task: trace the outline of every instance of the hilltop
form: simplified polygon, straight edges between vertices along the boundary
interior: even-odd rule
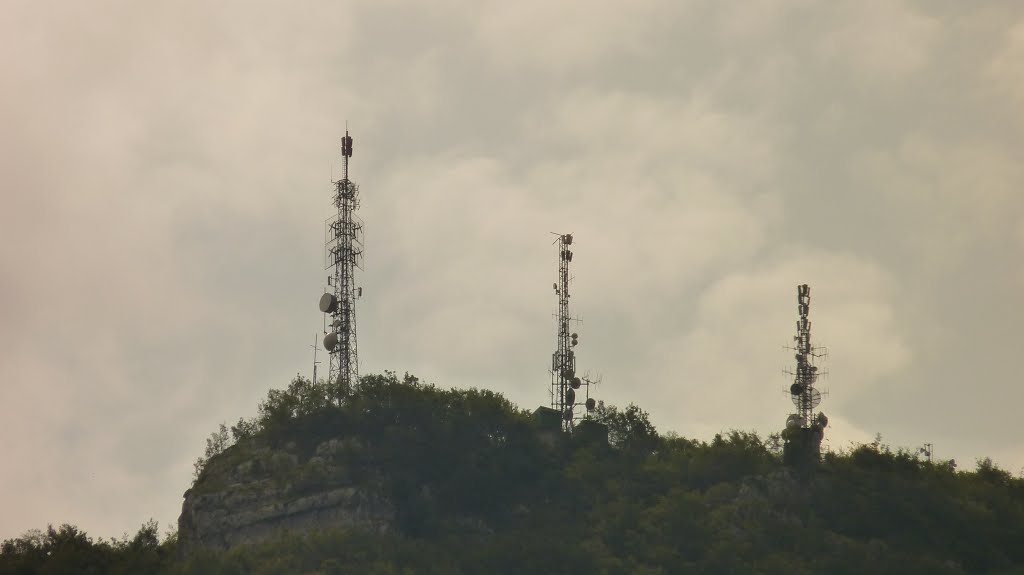
[[[95,572],[132,572],[123,562],[148,557],[147,573],[440,573],[607,573],[611,574],[700,573],[1024,573],[1024,483],[983,459],[974,472],[957,472],[947,463],[932,464],[876,443],[825,455],[819,465],[801,470],[782,465],[779,441],[739,431],[718,435],[706,442],[657,433],[641,409],[598,406],[593,418],[607,428],[608,437],[561,434],[492,391],[446,390],[390,374],[368,377],[340,406],[329,400],[334,391],[298,378],[285,390],[271,392],[256,418],[223,427],[210,438],[193,486],[186,493],[177,538],[161,543],[150,537],[118,546],[78,537],[77,553],[103,566]],[[73,573],[54,567],[70,548],[56,530],[51,537],[6,542],[0,554],[0,573]]]

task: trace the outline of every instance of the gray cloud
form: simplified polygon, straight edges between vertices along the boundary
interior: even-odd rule
[[[10,48],[0,55],[2,192],[0,196],[0,423],[5,538],[49,522],[70,521],[103,536],[132,530],[151,516],[173,522],[203,438],[220,422],[252,413],[265,390],[309,370],[321,284],[323,221],[329,214],[329,179],[346,118],[357,140],[352,173],[362,188],[368,250],[359,319],[363,371],[408,370],[441,384],[494,387],[525,407],[546,402],[552,332],[554,252],[547,232],[575,232],[573,308],[582,316],[580,363],[605,376],[599,396],[616,403],[635,401],[650,410],[658,426],[701,437],[732,427],[775,431],[790,408],[784,389],[796,283],[811,282],[815,338],[829,346],[831,445],[864,440],[879,432],[899,446],[933,442],[940,457],[993,457],[1014,470],[1024,465],[1017,379],[1024,228],[1021,171],[1024,21],[1015,4],[762,1],[733,5],[646,0],[635,4],[451,2],[423,5],[399,2],[182,4],[9,2],[0,29]]]

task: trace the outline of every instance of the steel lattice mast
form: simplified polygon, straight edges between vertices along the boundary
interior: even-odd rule
[[[798,409],[797,414],[801,421],[801,427],[809,427],[813,421],[814,408],[820,403],[821,398],[820,391],[814,388],[817,377],[817,366],[813,365],[813,359],[818,356],[817,351],[811,344],[811,324],[808,319],[810,302],[809,285],[803,284],[798,287],[798,310],[800,318],[797,323],[797,333],[794,337],[796,354],[796,369],[794,382],[791,388],[791,394],[794,402]]]
[[[351,390],[358,381],[358,354],[355,303],[362,290],[355,287],[355,269],[361,269],[363,248],[362,236],[363,224],[354,213],[359,207],[359,187],[349,179],[349,160],[352,155],[353,141],[347,130],[342,140],[343,178],[334,182],[333,204],[338,212],[327,221],[325,246],[326,268],[333,271],[328,278],[328,290],[321,298],[320,308],[325,314],[325,330],[324,346],[330,353],[328,384],[332,389],[332,395],[340,402]]]
[[[794,379],[789,391],[797,412],[787,418],[787,429],[799,434],[800,439],[798,443],[804,446],[808,454],[815,458],[818,456],[824,428],[828,422],[827,417],[819,411],[815,416],[815,408],[821,403],[822,393],[815,387],[818,377],[818,366],[814,365],[815,360],[825,356],[827,352],[825,348],[813,346],[811,342],[811,323],[808,318],[810,303],[810,289],[808,284],[797,285],[799,319],[796,324],[797,332],[794,338],[795,346],[790,349],[795,350],[796,367],[794,372],[788,372]]]
[[[572,244],[574,237],[570,234],[557,234],[558,258],[558,280],[553,286],[558,298],[556,349],[552,356],[551,371],[551,408],[558,411],[562,417],[564,429],[570,430],[577,417],[576,408],[582,406],[589,413],[595,409],[596,403],[590,396],[590,386],[593,382],[585,377],[577,376],[574,348],[578,343],[578,334],[570,331],[570,323],[579,321],[570,315],[569,304],[569,289],[570,279],[569,266],[574,254],[569,248]],[[582,397],[578,397],[578,392],[582,387]]]

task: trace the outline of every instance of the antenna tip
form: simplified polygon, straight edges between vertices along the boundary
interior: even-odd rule
[[[346,135],[342,139],[342,152],[343,156],[348,157],[352,157],[352,145],[353,141],[352,137],[348,133],[347,127],[346,129]]]

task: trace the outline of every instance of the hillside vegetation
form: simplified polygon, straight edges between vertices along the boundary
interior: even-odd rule
[[[931,464],[876,442],[841,453],[830,453],[813,469],[796,470],[782,466],[777,440],[735,430],[705,442],[656,433],[642,409],[599,407],[594,417],[609,427],[609,444],[562,437],[552,442],[529,415],[497,394],[479,390],[445,390],[389,374],[363,377],[360,387],[339,407],[326,400],[333,391],[297,378],[288,389],[271,392],[255,417],[214,433],[197,467],[195,490],[213,489],[218,481],[218,461],[243,461],[258,445],[293,444],[295,449],[314,449],[326,436],[352,438],[345,456],[352,476],[395,506],[394,523],[389,529],[344,529],[286,534],[255,545],[177,553],[175,536],[159,542],[155,525],[147,524],[134,539],[95,541],[69,525],[4,542],[0,551],[0,575],[42,573],[407,574],[601,574],[762,573],[766,574],[967,573],[1024,574],[1024,482],[983,459],[973,472],[957,472],[949,463]],[[315,489],[316,476],[285,478]]]

